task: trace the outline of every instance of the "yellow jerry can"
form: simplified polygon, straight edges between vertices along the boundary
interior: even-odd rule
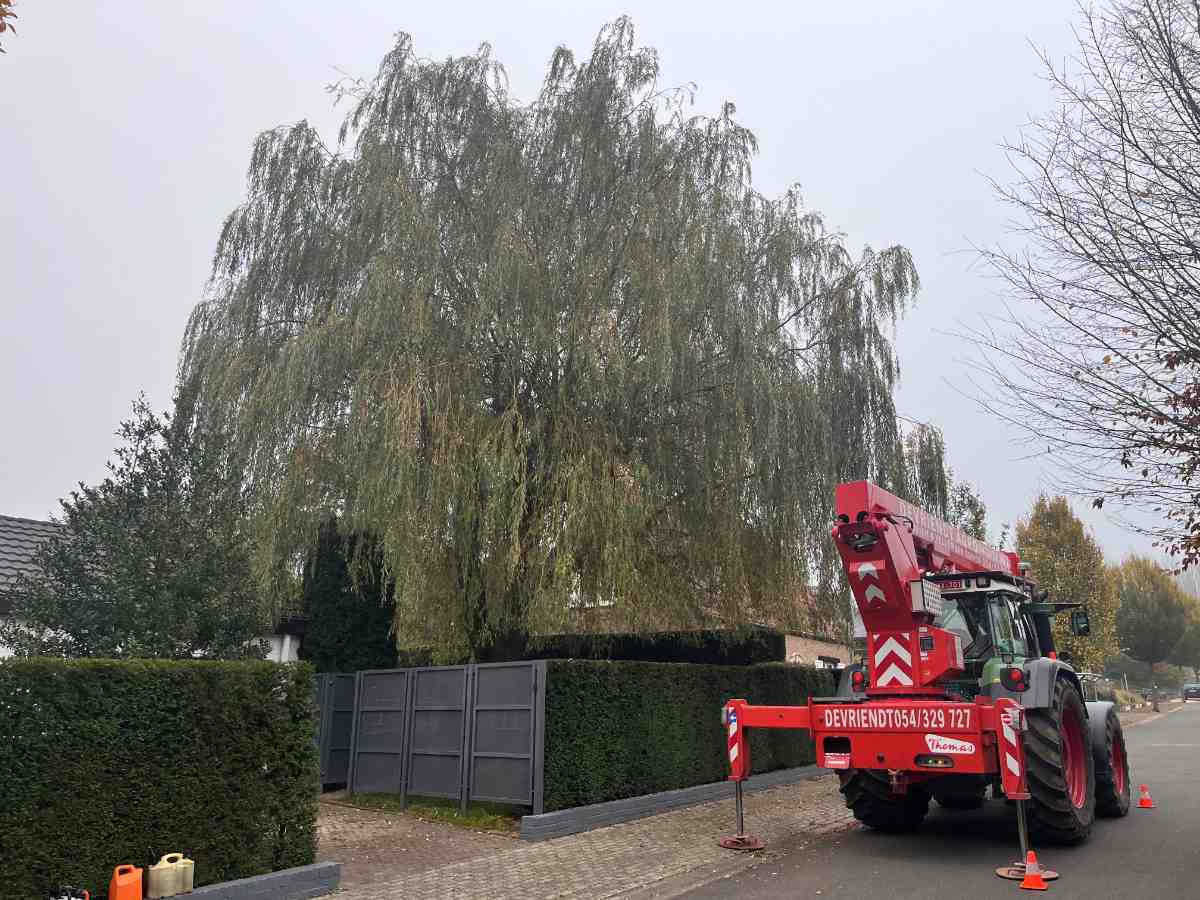
[[[184,858],[182,853],[175,852],[162,856],[159,862],[148,867],[147,898],[162,898],[174,896],[183,890],[181,883],[182,870],[180,864]]]
[[[177,862],[179,881],[178,888],[181,893],[192,892],[194,884],[194,870],[195,864],[193,860],[189,858],[183,857]]]

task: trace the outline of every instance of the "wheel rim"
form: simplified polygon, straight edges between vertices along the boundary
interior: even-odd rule
[[[1119,796],[1125,794],[1127,782],[1124,751],[1119,735],[1114,735],[1110,753],[1110,760],[1115,790]]]
[[[1062,730],[1064,774],[1069,797],[1073,806],[1077,809],[1082,808],[1086,802],[1087,782],[1086,762],[1080,721],[1076,711],[1068,707],[1063,710]]]

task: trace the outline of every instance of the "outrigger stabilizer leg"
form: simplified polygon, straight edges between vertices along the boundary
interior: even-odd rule
[[[1030,847],[1026,808],[1030,796],[1027,779],[1022,735],[1028,726],[1024,710],[1011,700],[1001,699],[996,703],[1000,710],[1000,730],[997,750],[1001,774],[1001,785],[1007,798],[1015,801],[1020,848],[1020,859],[1008,866],[997,868],[995,873],[1002,878],[1023,881],[1022,887],[1029,887],[1025,882],[1029,874],[1027,863],[1031,859],[1043,883],[1060,877],[1056,871],[1039,869]],[[1039,886],[1037,890],[1044,890],[1045,886]]]
[[[737,834],[721,838],[718,843],[722,848],[745,851],[764,849],[765,845],[761,838],[756,835],[745,833],[743,807],[743,787],[742,780],[734,781],[735,787],[735,805]]]
[[[759,836],[745,833],[744,820],[744,796],[743,782],[750,770],[749,751],[748,743],[744,740],[744,730],[739,720],[737,709],[731,705],[722,709],[722,719],[728,730],[728,744],[731,773],[730,778],[735,784],[735,798],[736,834],[721,838],[718,843],[722,848],[745,851],[764,849],[765,844]],[[745,704],[744,700],[730,702]]]

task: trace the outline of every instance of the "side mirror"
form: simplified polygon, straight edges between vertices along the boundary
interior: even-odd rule
[[[1078,609],[1071,612],[1070,627],[1071,634],[1077,637],[1086,637],[1090,635],[1090,621],[1088,613],[1086,609]]]

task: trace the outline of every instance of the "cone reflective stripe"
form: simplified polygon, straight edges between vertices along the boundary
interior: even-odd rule
[[[1025,866],[1025,875],[1020,884],[1020,889],[1045,891],[1049,888],[1042,875],[1041,870],[1034,851],[1030,850],[1027,854]]]
[[[1150,809],[1155,808],[1155,804],[1150,795],[1147,784],[1140,784],[1140,795],[1138,803],[1138,808],[1145,809]]]

